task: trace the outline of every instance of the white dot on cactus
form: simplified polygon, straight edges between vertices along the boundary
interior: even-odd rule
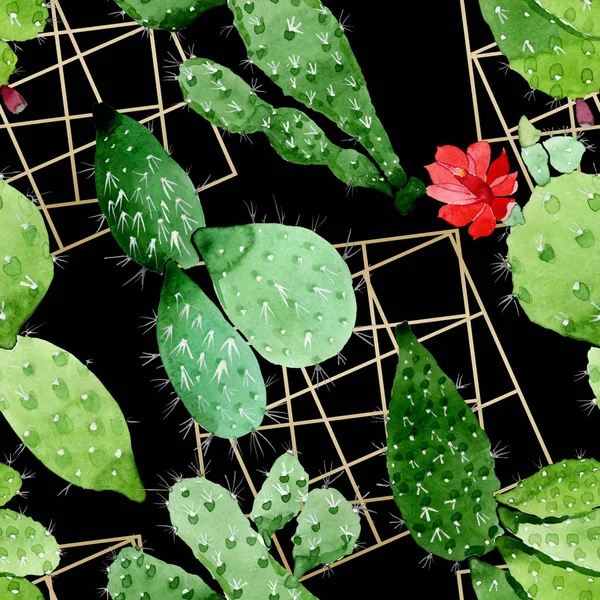
[[[78,469],[75,474],[77,477],[81,477],[81,471],[82,470]]]
[[[193,6],[189,8],[190,12],[194,12],[195,10],[195,6],[194,8]]]
[[[223,278],[226,278],[227,274],[228,273],[224,272],[222,274]]]
[[[117,450],[114,454],[114,456],[118,459],[120,459],[122,455],[122,451],[121,449],[117,449]]]
[[[525,12],[524,15],[525,17],[529,17],[531,15],[527,12]]]
[[[111,149],[114,149],[116,146],[117,145],[113,143],[111,146]]]
[[[383,140],[381,139],[383,138],[379,137],[378,136],[377,141],[381,142]]]
[[[246,315],[247,311],[246,309],[241,309],[240,311],[242,315]]]
[[[95,451],[95,447],[93,446],[92,445],[89,449],[89,453],[94,453]]]
[[[94,422],[89,426],[90,430],[95,431],[99,428],[98,427],[96,423]]]
[[[262,279],[262,275],[261,277],[260,275],[256,277],[256,279],[259,283]]]
[[[273,349],[269,346],[266,346],[265,349],[266,352],[271,352],[272,350]]]
[[[57,455],[62,456],[64,456],[65,451],[62,448],[57,451]]]
[[[8,264],[12,261],[12,260],[11,256],[6,255],[4,259],[4,262]]]
[[[562,321],[562,325],[565,327],[569,325],[569,321],[570,320],[566,319]]]
[[[258,230],[258,233],[262,233],[263,231],[262,227],[261,229],[260,227]]]
[[[580,282],[576,282],[573,286],[573,290],[575,291],[579,291],[581,287]]]
[[[245,247],[244,246],[240,246],[239,249],[240,253],[243,253],[245,249]]]
[[[108,157],[105,161],[105,163],[109,163],[110,161],[110,160]]]
[[[113,470],[111,474],[112,476],[116,476],[117,475],[117,471],[115,470]]]
[[[280,330],[280,333],[282,336],[286,334],[286,330],[285,329],[281,329],[283,330]]]
[[[130,132],[129,130],[125,130],[124,135],[128,135]]]
[[[23,437],[28,437],[30,436],[30,432],[27,430],[26,430],[23,435],[25,436]]]
[[[268,255],[267,259],[270,261],[273,261],[275,257],[273,256],[275,255],[270,254],[272,255]]]
[[[103,141],[106,142],[109,140],[108,136],[107,138],[106,136]]]
[[[167,9],[167,14],[171,14],[172,12],[172,10],[171,9]]]
[[[58,422],[60,420],[60,416],[57,414],[56,414],[53,419],[54,422]]]

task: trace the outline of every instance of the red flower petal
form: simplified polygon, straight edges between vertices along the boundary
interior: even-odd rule
[[[454,167],[467,170],[469,162],[465,153],[457,147],[448,145],[446,146],[438,147],[435,158],[437,162],[445,164]]]
[[[486,181],[486,174],[490,165],[491,153],[491,148],[489,142],[482,141],[471,145],[467,150],[467,156],[473,160],[475,169],[468,168],[470,172],[484,181]]]
[[[469,223],[480,213],[484,203],[480,202],[462,206],[456,205],[447,205],[442,207],[437,215],[455,227],[461,227],[466,225]]]
[[[482,180],[468,173],[461,177],[456,178],[466,188],[480,200],[489,203],[493,200],[494,195],[488,185]]]
[[[425,167],[428,171],[431,178],[434,184],[441,184],[445,183],[456,184],[456,180],[452,172],[443,166],[437,163],[434,163]]]
[[[492,163],[487,176],[486,182],[489,184],[493,184],[495,180],[508,174],[510,169],[508,160],[505,149],[503,149],[501,155]]]
[[[515,193],[518,186],[517,181],[518,172],[514,172],[503,177],[499,178],[490,186],[494,196],[499,197],[507,196],[511,195]]]
[[[477,198],[461,185],[455,184],[442,184],[440,185],[432,185],[427,188],[427,195],[441,202],[449,204],[467,205],[477,201]]]
[[[475,218],[468,230],[469,233],[473,238],[475,240],[481,237],[485,237],[491,235],[495,228],[497,220],[490,205],[484,204],[483,208],[479,214]]]
[[[503,221],[507,219],[516,203],[513,198],[495,198],[492,203],[492,210],[495,216],[498,221]]]

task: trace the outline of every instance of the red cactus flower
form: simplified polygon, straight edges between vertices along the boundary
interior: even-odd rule
[[[477,142],[469,147],[466,153],[454,146],[439,147],[436,154],[436,162],[426,167],[434,184],[427,188],[427,195],[447,205],[440,209],[438,216],[456,227],[462,227],[472,222],[468,232],[475,239],[491,235],[495,228],[497,221],[506,221],[516,203],[511,197],[517,190],[517,172],[509,173],[509,165],[505,150],[490,166],[491,150],[489,142]]]
[[[0,94],[7,109],[14,114],[19,114],[27,107],[27,103],[23,97],[18,92],[7,85],[0,86]]]

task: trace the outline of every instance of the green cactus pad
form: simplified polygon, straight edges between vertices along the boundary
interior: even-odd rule
[[[541,138],[541,130],[537,129],[526,116],[522,116],[519,122],[518,129],[519,142],[522,148],[527,148],[536,145]]]
[[[500,569],[472,557],[469,561],[469,567],[471,574],[472,585],[478,600],[528,600],[528,596],[507,570]]]
[[[521,151],[521,155],[526,165],[529,172],[539,186],[545,186],[550,182],[549,155],[541,144],[538,143],[532,146],[523,148]]]
[[[48,7],[43,0],[0,0],[0,38],[13,41],[26,41],[34,38],[44,30],[49,14]]]
[[[36,338],[20,337],[13,351],[0,351],[0,410],[21,440],[47,468],[73,485],[87,489],[116,491],[137,502],[142,502],[146,496],[135,465],[127,423],[118,405],[96,376],[72,355],[48,342]]]
[[[351,274],[340,254],[325,240],[310,230],[276,224],[252,224],[237,227],[201,229],[195,234],[194,241],[205,261],[223,307],[229,318],[244,334],[259,354],[272,363],[297,368],[314,365],[334,356],[340,352],[352,334],[356,318],[356,302]]]
[[[2,264],[0,271],[0,348],[12,348],[16,343],[18,333],[22,326],[31,316],[47,292],[54,274],[54,264],[50,252],[48,236],[44,220],[37,208],[31,201],[6,183],[0,178],[0,260]]]
[[[162,272],[165,262],[170,258],[177,261],[183,268],[190,268],[198,262],[198,256],[191,242],[192,232],[205,225],[204,215],[195,187],[186,173],[170,156],[147,128],[130,118],[118,113],[106,104],[97,104],[93,110],[96,124],[96,154],[95,167],[96,187],[100,205],[115,238],[121,247],[131,258],[150,270]]]
[[[7,576],[2,576],[0,579],[0,600],[45,600],[44,596],[39,588],[25,579],[18,578]]]
[[[14,73],[18,59],[16,55],[7,42],[0,40],[0,86],[7,84],[12,74]]]
[[[360,515],[339,491],[332,488],[312,490],[309,494],[306,503],[298,520],[298,526],[293,538],[294,574],[297,578],[301,578],[306,572],[320,565],[329,565],[340,559],[353,553],[361,530]]]
[[[489,439],[480,427],[476,416],[461,397],[451,379],[444,374],[432,356],[418,341],[405,321],[395,329],[399,348],[399,360],[391,398],[389,420],[387,424],[388,440],[387,464],[394,498],[415,541],[428,552],[446,558],[458,561],[470,556],[482,555],[493,549],[496,537],[502,533],[498,525],[494,495],[501,485],[495,474]]]
[[[547,556],[511,538],[504,536],[497,540],[497,546],[508,566],[511,574],[524,589],[530,598],[535,598],[539,600],[594,600],[600,596],[600,574],[573,565],[565,562],[554,562]]]
[[[22,478],[18,472],[8,465],[0,463],[0,507],[5,505],[18,494],[22,486]]]
[[[546,18],[554,20],[569,32],[576,31],[588,37],[596,37],[600,36],[600,21],[598,5],[591,0],[527,0],[529,4],[536,8],[541,7],[546,11]]]
[[[585,459],[565,460],[543,468],[541,471],[518,483],[517,487],[496,497],[497,501],[507,506],[525,513],[543,518],[573,516],[584,514],[600,506],[600,480],[599,463],[593,459]]]
[[[275,2],[271,0],[229,0],[229,6],[234,15],[234,23],[247,47],[249,59],[268,75],[286,94],[334,121],[342,130],[358,140],[378,164],[392,185],[399,188],[406,186],[407,178],[385,130],[377,116],[363,75],[343,29],[329,9],[319,0],[287,0]]]
[[[167,373],[180,398],[194,419],[207,431],[224,438],[236,438],[248,434],[262,423],[266,406],[266,388],[256,357],[248,345],[227,321],[219,310],[197,285],[173,262],[169,261],[166,266],[164,283],[158,312],[157,333],[161,357]]]
[[[262,537],[251,528],[250,523],[244,516],[237,502],[228,490],[203,478],[184,480],[176,484],[169,496],[169,511],[178,536],[193,550],[195,556],[210,572],[220,585],[227,598],[234,600],[286,600],[293,598],[304,600],[317,600],[270,555],[264,544]]]
[[[508,259],[510,263],[515,295],[519,298],[522,308],[533,322],[566,336],[600,345],[600,274],[595,266],[600,259],[600,238],[596,244],[596,235],[600,236],[600,178],[594,175],[576,172],[551,179],[548,185],[536,188],[524,209],[525,224],[511,229],[508,241]]]
[[[147,28],[174,31],[187,27],[206,11],[215,7],[227,4],[227,0],[114,0],[128,15],[142,26]]]
[[[543,145],[550,157],[550,164],[558,171],[562,173],[571,173],[579,167],[582,158],[585,151],[585,147],[583,143],[569,136],[556,136],[546,140]]]
[[[339,179],[348,185],[377,189],[391,196],[391,187],[375,166],[363,155],[354,150],[344,150],[330,141],[320,127],[303,112],[289,108],[277,109],[260,99],[247,83],[227,68],[207,59],[194,58],[181,65],[179,80],[186,102],[199,114],[215,125],[232,133],[264,133],[280,156],[290,162],[303,165],[327,165]]]
[[[588,353],[588,362],[587,371],[589,384],[597,401],[600,399],[600,349],[592,347]]]
[[[120,551],[108,569],[108,584],[107,589],[110,598],[114,600],[144,599],[153,600],[224,600],[222,596],[213,591],[200,577],[188,573],[176,566],[168,564],[133,548],[128,547]]]
[[[299,513],[308,496],[309,480],[308,475],[298,460],[291,452],[287,452],[278,458],[273,465],[254,502],[251,513],[251,517],[268,547],[270,547],[272,536],[281,529]]]
[[[0,567],[3,572],[18,577],[48,574],[55,570],[60,561],[60,549],[56,540],[45,527],[25,515],[3,508],[0,512]]]

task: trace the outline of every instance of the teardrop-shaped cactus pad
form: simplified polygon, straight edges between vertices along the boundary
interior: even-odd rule
[[[310,492],[303,508],[293,540],[294,572],[295,577],[300,578],[308,571],[320,565],[331,564],[344,557],[352,554],[361,531],[360,516],[349,501],[336,489],[315,489]]]
[[[95,375],[71,354],[44,340],[19,336],[17,344],[12,351],[0,351],[0,410],[21,440],[47,468],[73,485],[87,489],[116,491],[137,502],[145,500],[145,493],[135,465],[127,423],[117,403]]]
[[[507,570],[500,569],[475,558],[471,558],[469,562],[469,567],[471,574],[472,584],[478,600],[529,600],[528,595]]]
[[[0,38],[13,41],[24,41],[32,39],[44,30],[49,15],[48,6],[44,0],[0,0]]]
[[[0,40],[0,86],[7,84],[11,76],[15,71],[18,58],[9,45],[9,44],[2,40]]]
[[[303,228],[274,224],[252,224],[236,227],[202,229],[195,234],[194,241],[205,262],[224,310],[230,319],[244,334],[259,354],[272,363],[297,368],[315,365],[338,354],[351,336],[356,319],[356,300],[350,271],[339,253],[329,243],[312,231]]]
[[[176,566],[168,564],[133,548],[128,547],[120,551],[110,566],[108,572],[108,596],[114,600],[144,599],[155,600],[223,600],[222,596],[213,591],[200,577],[188,573]]]
[[[444,374],[433,357],[418,341],[407,322],[397,326],[396,333],[399,349],[399,360],[392,392],[388,425],[388,445],[387,462],[394,498],[415,541],[428,552],[444,558],[460,561],[467,557],[483,555],[493,549],[495,540],[501,533],[498,523],[494,494],[501,486],[495,474],[489,438],[480,426],[477,417],[461,397],[451,379]]]
[[[299,513],[308,496],[309,480],[308,475],[296,457],[290,452],[286,452],[275,461],[253,504],[251,516],[267,546],[270,547],[272,536],[281,529]]]
[[[11,348],[16,344],[18,331],[31,316],[45,295],[52,280],[54,272],[54,264],[50,252],[48,236],[44,220],[36,206],[27,198],[0,178],[0,261],[2,265],[0,272],[0,348]]]
[[[537,473],[518,483],[517,487],[497,496],[498,502],[525,513],[543,518],[573,516],[580,515],[600,506],[600,463],[593,459],[582,458],[561,461],[543,468]]]
[[[7,576],[2,576],[0,579],[0,600],[45,600],[44,596],[39,588],[25,579]]]
[[[167,373],[177,393],[192,416],[207,431],[224,438],[236,438],[247,434],[261,424],[266,407],[266,388],[256,357],[248,345],[224,317],[221,312],[204,293],[173,261],[166,264],[165,277],[158,313],[157,334],[161,357]]]
[[[150,270],[162,272],[165,262],[171,257],[185,268],[189,268],[198,262],[198,256],[191,242],[192,232],[205,225],[204,214],[194,185],[186,173],[169,155],[158,141],[145,126],[102,103],[95,106],[94,115],[96,126],[96,151],[95,168],[96,186],[99,203],[115,238],[125,252],[134,260]]]
[[[0,507],[6,505],[11,499],[15,497],[20,490],[22,485],[22,479],[19,473],[14,469],[8,465],[0,463]]]

